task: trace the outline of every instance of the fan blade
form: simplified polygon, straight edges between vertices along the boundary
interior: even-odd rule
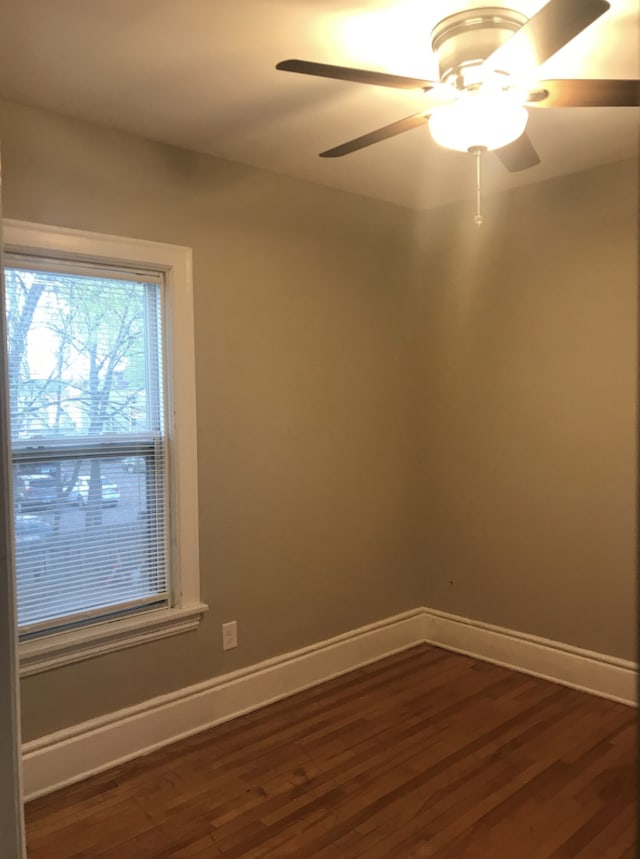
[[[320,157],[340,157],[366,147],[422,125],[428,121],[428,114],[419,113],[407,117],[326,151],[320,153]]]
[[[531,18],[512,36],[489,56],[485,62],[490,68],[509,71],[514,65],[517,69],[518,57],[529,55],[538,67],[611,7],[607,0],[550,0],[540,11]]]
[[[577,79],[579,80],[548,80],[539,82],[541,89],[547,93],[545,97],[532,101],[532,105],[543,107],[630,107],[640,106],[640,81],[628,79],[614,80]]]
[[[279,62],[275,69],[304,74],[373,85],[404,89],[421,89],[426,91],[438,85],[437,82],[395,75],[379,72],[305,61],[297,59],[290,59]]]
[[[499,149],[493,150],[507,170],[511,172],[518,172],[534,166],[540,163],[540,158],[525,131],[517,140]]]

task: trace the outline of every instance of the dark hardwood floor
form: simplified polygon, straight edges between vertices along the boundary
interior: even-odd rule
[[[182,859],[283,857],[333,859],[624,859],[636,856],[636,709],[426,645],[403,652],[28,804],[26,810],[29,859]]]

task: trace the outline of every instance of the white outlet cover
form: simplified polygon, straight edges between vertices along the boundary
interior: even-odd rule
[[[224,650],[228,650],[237,647],[237,621],[231,621],[222,625],[222,641]]]

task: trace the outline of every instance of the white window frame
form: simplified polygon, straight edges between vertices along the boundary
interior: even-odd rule
[[[188,631],[197,628],[207,607],[200,599],[197,484],[195,361],[193,315],[192,250],[187,247],[7,219],[3,220],[4,251],[103,264],[107,266],[138,266],[163,273],[165,284],[164,307],[165,341],[168,418],[167,425],[168,465],[171,475],[170,513],[173,568],[171,572],[174,596],[174,605],[120,618],[98,622],[81,628],[49,634],[19,643],[20,676],[30,675],[113,651]]]

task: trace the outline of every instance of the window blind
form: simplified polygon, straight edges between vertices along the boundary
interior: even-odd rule
[[[168,482],[165,425],[165,388],[163,363],[162,286],[160,274],[98,269],[90,265],[6,255],[5,279],[8,345],[18,623],[22,636],[31,636],[170,603],[171,597],[168,521]]]

